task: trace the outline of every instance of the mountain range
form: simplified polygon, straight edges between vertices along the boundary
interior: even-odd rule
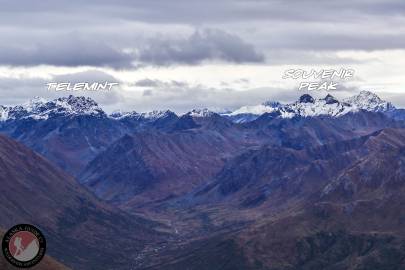
[[[38,98],[19,106],[0,106],[0,179],[2,184],[0,196],[1,227],[6,228],[18,222],[30,222],[43,229],[50,242],[49,254],[72,269],[206,269],[289,270],[326,269],[330,270],[405,269],[405,213],[402,206],[405,183],[405,112],[371,92],[363,91],[357,95],[341,101],[330,95],[318,100],[307,94],[290,104],[268,101],[256,106],[245,106],[232,112],[218,113],[205,109],[196,109],[181,115],[168,110],[145,113],[117,111],[111,114],[105,113],[96,102],[88,98],[71,96],[50,101]]]
[[[298,101],[288,104],[283,104],[276,102],[268,101],[256,106],[245,106],[238,109],[225,115],[237,122],[245,122],[250,121],[265,113],[271,113],[280,117],[286,118],[301,117],[310,117],[326,115],[337,117],[350,113],[357,112],[362,110],[376,112],[389,112],[397,109],[392,104],[381,99],[375,94],[369,91],[362,91],[357,95],[353,96],[340,101],[328,94],[323,98],[319,99],[315,99],[311,96],[307,94],[302,95]]]
[[[356,112],[363,110],[377,112],[388,112],[396,109],[394,105],[389,102],[383,100],[371,91],[362,91],[358,94],[340,101],[329,94],[320,99],[315,99],[308,94],[304,94],[296,102],[285,104],[275,101],[267,101],[259,105],[249,106],[244,106],[236,110],[225,113],[219,113],[225,116],[236,116],[246,115],[259,116],[265,113],[274,113],[284,118],[302,117],[326,115],[335,116],[341,116],[350,112]],[[119,110],[109,114],[105,113],[93,99],[82,97],[76,97],[71,95],[68,97],[64,97],[53,100],[47,100],[43,98],[37,97],[21,105],[15,106],[4,106],[0,105],[0,121],[5,122],[12,120],[32,119],[43,120],[60,116],[71,117],[87,115],[97,117],[107,117],[118,120],[127,119],[136,119],[140,121],[154,120],[166,117],[170,114],[175,114],[170,111],[155,111],[139,113],[135,111],[124,111]],[[209,116],[214,113],[206,109],[195,109],[186,114],[196,117],[204,117]]]

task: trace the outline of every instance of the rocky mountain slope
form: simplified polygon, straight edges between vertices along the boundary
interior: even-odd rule
[[[301,150],[310,146],[314,147],[338,141],[348,140],[363,136],[387,127],[399,127],[404,125],[390,119],[383,114],[366,112],[360,112],[354,115],[345,115],[338,119],[328,118],[305,118],[293,119],[275,118],[265,115],[254,121],[243,125],[236,125],[221,116],[214,114],[210,117],[194,117],[190,119],[196,124],[190,128],[165,133],[153,131],[143,132],[125,136],[112,144],[107,150],[100,153],[85,169],[79,176],[80,182],[84,184],[99,197],[126,206],[167,199],[188,193],[201,184],[205,183],[226,167],[227,162],[234,160],[235,165],[229,171],[243,178],[245,176],[239,170],[242,160],[237,158],[266,145],[272,148],[271,152],[279,153],[275,155],[277,163],[283,151]],[[287,162],[281,169],[287,171],[287,166],[296,166]],[[225,175],[221,175],[217,178],[224,179]],[[250,172],[251,168],[246,168],[246,172]],[[262,167],[262,163],[254,165]],[[263,157],[257,157],[260,161]]]
[[[72,178],[43,158],[19,143],[0,135],[0,227],[8,228],[16,224],[23,223],[33,224],[42,229],[48,242],[48,254],[58,259],[65,264],[78,269],[100,268],[107,269],[118,269],[129,264],[135,264],[136,253],[141,251],[148,244],[159,239],[160,234],[152,229],[158,224],[139,217],[126,214],[99,201]],[[117,237],[118,232],[126,237]],[[127,252],[131,252],[132,256],[128,256]]]
[[[168,198],[189,192],[195,187],[204,182],[207,176],[214,174],[220,170],[225,160],[241,149],[250,145],[258,144],[260,140],[254,140],[244,137],[249,133],[242,129],[221,125],[221,130],[215,130],[213,126],[218,124],[214,121],[204,120],[194,122],[190,115],[182,116],[176,123],[175,128],[169,132],[148,131],[125,136],[113,143],[109,148],[98,155],[79,176],[79,180],[102,199],[132,205]],[[207,128],[208,124],[212,128]]]
[[[219,269],[269,269],[273,270],[346,269],[356,270],[363,269],[401,269],[405,267],[405,231],[403,225],[404,209],[400,206],[405,202],[402,195],[405,187],[404,169],[405,129],[385,129],[369,135],[352,140],[302,150],[265,148],[245,154],[225,167],[213,183],[196,192],[193,199],[187,196],[177,205],[186,205],[189,214],[183,216],[190,218],[191,213],[206,214],[210,233],[197,240],[164,251],[157,259],[157,263],[147,269],[180,269],[186,267],[193,269],[208,269],[213,261]],[[222,230],[232,224],[240,224],[244,221],[244,226]]]

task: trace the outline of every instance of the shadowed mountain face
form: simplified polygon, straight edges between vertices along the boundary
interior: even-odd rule
[[[307,205],[298,208],[294,211],[289,210],[288,215],[276,220],[262,221],[262,225],[255,226],[248,231],[243,233],[244,243],[252,243],[246,245],[247,253],[254,257],[261,249],[270,251],[257,256],[262,264],[269,267],[264,269],[403,269],[405,265],[405,232],[403,224],[404,210],[401,206],[404,202],[403,194],[405,186],[404,169],[405,129],[387,129],[368,137],[361,146],[367,150],[365,155],[333,177],[319,189],[315,189],[312,198],[306,201]],[[278,245],[278,249],[272,248]]]
[[[220,190],[225,194],[252,180],[269,174],[275,179],[271,186],[279,184],[289,186],[289,192],[293,192],[293,188],[283,179],[287,177],[293,178],[305,172],[307,178],[312,179],[311,171],[306,172],[307,168],[314,171],[318,169],[303,149],[356,138],[369,134],[382,128],[402,125],[380,113],[359,112],[361,113],[344,115],[338,119],[328,117],[322,118],[275,119],[268,115],[264,115],[251,123],[236,125],[216,114],[203,117],[190,117],[195,126],[182,130],[140,132],[125,136],[112,144],[107,150],[100,153],[85,169],[79,176],[80,182],[83,183],[99,197],[129,207],[137,204],[168,199],[191,192],[195,188],[208,181],[222,170],[217,177],[222,182]],[[269,185],[263,184],[261,195],[257,198],[247,199],[246,204],[259,202],[270,192]],[[348,158],[341,161],[340,166],[346,166],[357,157],[347,154]],[[331,166],[325,170],[328,177],[334,174],[340,167]],[[249,174],[256,169],[265,170],[271,165],[272,171],[259,171],[257,176]],[[233,176],[241,179],[230,182],[225,180]],[[317,155],[325,155],[320,148]],[[250,164],[245,164],[247,158]]]
[[[307,148],[299,150],[268,146],[255,150],[248,151],[228,161],[211,182],[201,187],[194,195],[194,202],[205,203],[231,203],[243,208],[257,207],[261,205],[273,208],[281,207],[291,202],[298,203],[302,201],[309,203],[313,201],[328,200],[351,203],[355,200],[366,202],[368,197],[391,200],[404,188],[405,129],[385,129],[356,139]]]
[[[187,204],[193,211],[206,213],[212,227],[204,239],[188,243],[184,246],[162,252],[160,264],[149,269],[181,269],[190,265],[192,269],[207,269],[210,261],[220,261],[224,263],[222,269],[239,269],[234,265],[227,265],[235,260],[226,260],[226,254],[233,253],[242,269],[306,270],[319,269],[403,269],[405,265],[404,197],[405,181],[404,173],[405,165],[405,129],[385,129],[360,138],[301,150],[270,148],[264,148],[246,153],[225,165],[223,170],[215,177],[216,181],[198,191],[191,200],[189,195],[178,205]],[[237,229],[221,231],[219,224],[224,228],[243,220],[249,222]],[[219,248],[223,252],[211,252]]]
[[[101,198],[120,203],[127,203],[144,202],[163,199],[168,197],[180,195],[190,191],[195,187],[203,183],[207,176],[212,175],[220,170],[226,159],[236,152],[250,143],[244,136],[244,132],[238,129],[221,132],[204,129],[189,129],[169,133],[153,132],[145,132],[126,136],[114,143],[105,151],[92,161],[80,176],[80,181],[90,188]],[[139,198],[135,197],[140,194]]]
[[[378,133],[377,133],[345,141],[298,149],[267,145],[260,148],[248,151],[230,160],[214,178],[212,182],[196,193],[196,198],[208,196],[207,200],[240,199],[244,198],[240,205],[245,207],[261,205],[268,197],[272,202],[273,207],[281,203],[285,203],[287,198],[304,196],[309,197],[332,178],[351,166],[361,158],[370,153],[369,149],[364,145],[371,137]],[[230,196],[236,193],[244,196]]]
[[[138,217],[128,215],[102,203],[80,186],[74,179],[55,167],[42,157],[16,142],[0,135],[0,227],[7,228],[20,223],[31,223],[42,229],[48,241],[48,253],[76,269],[89,269],[89,267],[109,269],[117,269],[134,262],[134,257],[128,256],[127,252],[131,251],[134,256],[148,244],[159,238],[159,234],[152,229],[156,224]],[[116,239],[117,234],[124,235]]]
[[[150,259],[149,269],[209,269],[214,266],[211,262],[223,262],[219,269],[282,269],[350,269],[350,262],[356,262],[359,269],[366,269],[371,265],[389,266],[386,250],[392,250],[400,254],[403,242],[401,228],[387,236],[385,231],[392,231],[391,224],[398,224],[398,219],[393,213],[387,221],[383,211],[377,215],[374,222],[367,225],[368,218],[364,215],[344,217],[343,213],[352,206],[337,206],[335,202],[325,199],[334,193],[325,194],[325,190],[332,190],[331,185],[339,192],[338,177],[353,169],[359,161],[378,156],[388,142],[386,138],[392,138],[397,144],[391,143],[394,156],[400,156],[402,129],[385,129],[404,125],[378,113],[360,112],[336,118],[323,117],[315,118],[280,119],[264,116],[253,122],[241,125],[230,124],[226,126],[207,118],[194,118],[199,127],[180,132],[162,133],[143,133],[125,137],[95,159],[86,170],[85,183],[102,198],[117,185],[114,180],[133,179],[122,185],[121,190],[114,190],[119,196],[133,192],[127,197],[106,197],[127,210],[143,209],[144,203],[152,198],[156,199],[153,208],[166,218],[178,220],[173,230],[184,231],[180,234],[189,239],[180,244],[172,243],[158,251],[159,256]],[[120,177],[110,174],[115,167],[119,176],[127,172],[134,172],[133,178]],[[214,145],[215,140],[206,134],[226,134]],[[402,261],[395,261],[393,270],[402,265]],[[366,249],[369,242],[373,243],[372,248]],[[209,132],[205,129],[209,124],[211,128]],[[391,201],[387,201],[383,207],[387,207]],[[345,198],[340,193],[337,198]],[[139,188],[131,191],[132,186]],[[198,182],[190,181],[199,178]],[[364,231],[360,226],[368,228]],[[378,225],[385,223],[386,227]],[[376,206],[371,204],[370,209]]]
[[[37,152],[45,156],[61,168],[73,175],[75,175],[82,170],[83,166],[89,162],[99,153],[107,147],[110,143],[123,136],[128,129],[122,124],[116,121],[112,121],[104,116],[92,116],[85,115],[81,116],[64,117],[64,116],[52,118],[46,120],[24,119],[7,123],[3,128],[3,132],[16,139]]]
[[[169,132],[176,130],[184,130],[198,126],[190,116],[179,117],[174,113],[169,111],[144,114],[131,113],[126,115],[116,114],[109,116],[100,108],[96,102],[88,98],[70,96],[66,98],[61,98],[51,101],[47,101],[37,98],[22,106],[17,106],[3,109],[0,119],[0,132],[21,142],[30,148],[41,154],[71,175],[76,176],[83,170],[86,165],[111,144],[125,135],[145,130],[149,130]]]
[[[289,119],[275,117],[273,114],[269,113],[264,114],[254,121],[242,125],[249,129],[254,130],[261,135],[270,138],[269,143],[288,148],[301,149],[310,146],[321,145],[349,139],[369,134],[378,130],[389,127],[400,127],[405,124],[399,123],[383,114],[364,111],[356,113],[350,113],[337,118],[328,116],[314,117],[300,117]]]

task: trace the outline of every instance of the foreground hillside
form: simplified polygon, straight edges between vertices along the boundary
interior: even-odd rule
[[[100,202],[73,179],[39,155],[11,139],[0,135],[0,227],[9,228],[16,224],[25,223],[33,224],[43,230],[48,243],[48,254],[77,269],[84,269],[105,267],[103,269],[119,269],[134,261],[135,254],[145,248],[147,244],[152,243],[160,238],[160,234],[153,229],[157,224],[135,216],[126,214]],[[117,238],[117,234],[123,236]]]

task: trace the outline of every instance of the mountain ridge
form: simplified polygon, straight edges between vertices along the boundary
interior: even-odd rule
[[[224,114],[226,116],[230,117],[236,122],[246,122],[265,113],[272,113],[282,118],[305,117],[312,117],[328,115],[334,117],[339,117],[349,113],[357,112],[361,110],[376,112],[384,112],[384,113],[396,110],[395,106],[391,103],[383,100],[373,93],[369,91],[361,91],[359,94],[339,101],[330,94],[327,94],[325,98],[314,99],[310,94],[305,94],[300,97],[298,101],[292,103],[282,104],[278,102],[268,101],[259,105],[253,106],[245,106],[230,113]]]
[[[311,117],[323,115],[327,115],[338,117],[351,112],[355,112],[362,110],[377,112],[388,112],[397,110],[392,103],[383,100],[371,91],[362,91],[358,94],[340,101],[328,93],[325,98],[315,99],[308,94],[301,95],[296,102],[283,104],[277,101],[266,101],[259,105],[248,106],[244,106],[236,110],[224,113],[218,112],[217,114],[231,118],[236,122],[246,122],[265,113],[276,113],[281,117],[286,118],[290,118],[298,116],[305,117]],[[52,100],[37,97],[21,105],[7,107],[0,104],[0,122],[25,119],[46,120],[51,117],[64,116],[90,115],[100,117],[106,117],[117,120],[134,119],[148,121],[166,117],[172,113],[179,117],[183,115],[189,115],[194,118],[203,117],[209,117],[216,112],[210,110],[206,108],[202,109],[195,108],[183,114],[178,114],[169,110],[155,110],[147,112],[125,111],[117,110],[108,114],[93,100],[87,97],[70,95]]]

